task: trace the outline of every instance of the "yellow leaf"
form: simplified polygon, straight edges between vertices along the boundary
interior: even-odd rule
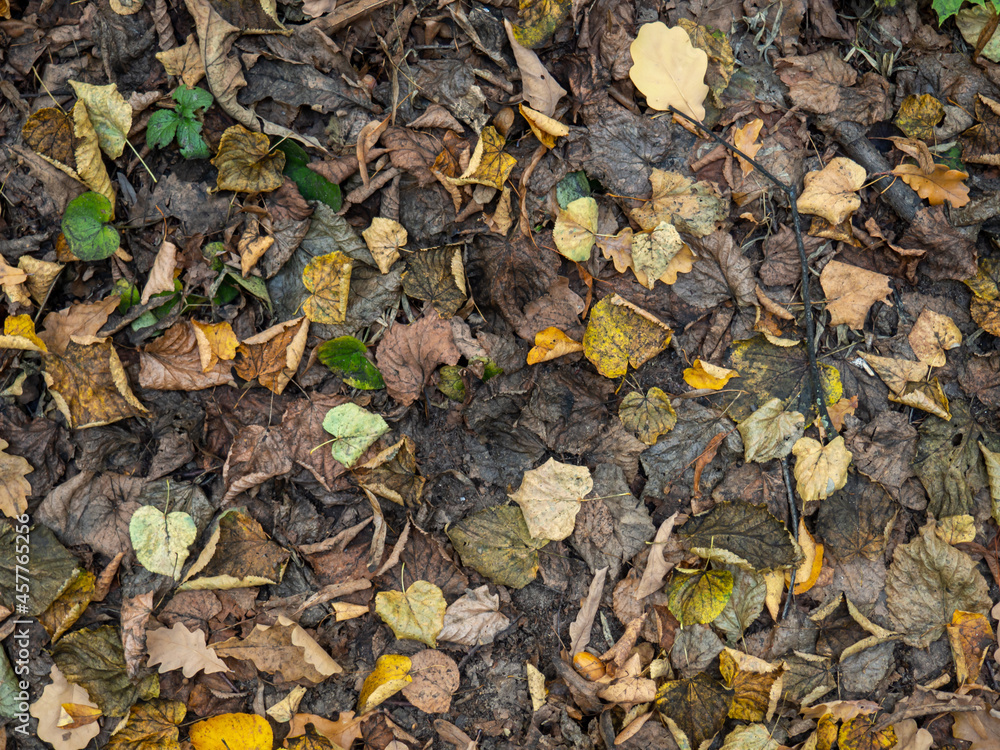
[[[949,421],[951,416],[947,399],[942,390],[937,378],[929,378],[930,367],[924,363],[865,354],[863,358],[879,376],[889,388],[889,400],[917,408]]]
[[[959,685],[976,683],[989,648],[994,642],[993,632],[988,619],[984,614],[957,610],[952,614],[952,622],[946,628],[956,670],[957,681]]]
[[[381,273],[388,273],[391,267],[400,257],[400,250],[407,244],[407,230],[395,220],[376,216],[369,227],[361,233]]]
[[[31,492],[31,485],[24,477],[35,470],[25,458],[5,453],[8,443],[0,437],[0,511],[7,517],[15,518],[26,512],[27,506],[27,497]]]
[[[586,496],[593,488],[593,482],[588,467],[565,464],[550,458],[543,465],[524,473],[521,485],[510,497],[520,506],[531,537],[538,540],[545,539],[558,541],[569,537],[573,532],[576,517]]]
[[[824,268],[820,276],[821,285],[827,298],[827,308],[831,316],[831,326],[845,323],[855,330],[862,330],[870,307],[877,301],[883,301],[893,293],[887,276],[855,266],[831,260]]]
[[[217,189],[236,192],[257,193],[277,190],[283,183],[282,171],[285,164],[285,154],[277,149],[271,151],[268,137],[262,133],[253,133],[240,124],[236,124],[225,131],[222,135],[217,153],[211,162],[218,170]]]
[[[631,217],[646,231],[652,231],[664,221],[673,225],[679,231],[699,237],[703,237],[713,233],[718,225],[728,214],[728,203],[723,199],[714,185],[705,181],[695,182],[680,174],[654,168],[650,177],[652,196],[644,205],[630,212]]]
[[[200,360],[203,372],[209,372],[220,361],[230,361],[235,358],[239,342],[228,321],[215,324],[202,323],[192,319],[193,330],[198,346]]]
[[[970,176],[967,172],[951,169],[946,165],[936,163],[930,171],[924,171],[919,165],[903,163],[898,165],[892,170],[892,174],[896,175],[917,192],[920,197],[929,201],[930,205],[940,205],[947,201],[954,207],[964,206],[970,201],[969,188],[962,182]]]
[[[373,670],[365,679],[358,699],[358,713],[363,714],[374,708],[399,691],[414,680],[409,674],[411,667],[411,658],[401,655],[384,655],[379,657]]]
[[[780,605],[785,583],[783,571],[778,570],[763,573],[765,581],[766,589],[765,603],[770,614],[773,620],[778,621],[780,613]]]
[[[807,173],[804,178],[804,188],[797,201],[797,207],[800,212],[822,217],[832,224],[839,225],[850,217],[862,204],[857,192],[864,184],[867,174],[864,167],[844,157],[835,157],[822,170]]]
[[[548,692],[545,685],[545,675],[529,662],[526,662],[527,683],[532,704],[533,711],[536,712],[545,705]]]
[[[397,638],[417,640],[426,644],[432,648],[436,648],[436,638],[443,628],[446,603],[440,587],[426,581],[416,581],[404,591],[383,591],[376,595],[375,611],[393,631]]]
[[[117,729],[106,746],[108,750],[179,750],[179,726],[185,718],[187,707],[180,701],[156,700],[149,702],[139,703],[131,707],[125,726]]]
[[[116,159],[123,154],[127,137],[132,125],[132,108],[119,92],[116,85],[112,83],[105,86],[97,86],[72,80],[68,80],[79,100],[84,103],[91,123],[95,131],[101,149],[110,159]]]
[[[784,666],[772,664],[764,660],[726,647],[719,655],[720,662],[719,666],[725,685],[735,692],[733,703],[729,713],[730,718],[747,721],[758,721],[769,720],[775,708],[781,692],[783,678]]]
[[[535,336],[534,346],[527,355],[527,364],[532,365],[551,360],[575,352],[583,351],[583,344],[572,339],[559,329],[555,327],[548,327],[538,332]]]
[[[307,691],[306,687],[300,685],[294,688],[281,700],[267,709],[266,714],[279,723],[289,723],[297,711],[302,699]]]
[[[804,520],[800,518],[798,532],[798,543],[805,557],[802,563],[796,571],[796,580],[793,592],[796,596],[808,592],[815,584],[821,572],[823,560],[823,544],[817,544],[805,525]],[[791,583],[790,573],[786,570],[785,577],[786,586]]]
[[[531,130],[541,143],[550,149],[554,147],[557,137],[569,135],[569,127],[553,118],[526,106],[522,102],[519,106],[520,112],[527,122]]]
[[[238,243],[237,249],[240,256],[242,277],[246,278],[249,273],[268,249],[275,243],[275,237],[260,233],[260,224],[254,220],[249,222]]]
[[[846,448],[845,442],[842,436],[838,436],[825,446],[818,441],[807,437],[800,438],[793,447],[792,452],[796,457],[794,472],[798,492],[804,502],[808,502],[827,498],[837,490],[843,488],[847,480],[847,471],[853,455]]]
[[[920,95],[910,95],[905,97],[893,122],[910,138],[925,140],[933,138],[934,134],[934,128],[942,119],[945,115],[945,109],[941,102],[929,93]]]
[[[632,248],[633,269],[641,284],[644,276],[647,288],[652,289],[656,280],[666,272],[673,260],[685,246],[674,225],[662,221],[652,232],[634,234]]]
[[[22,269],[27,275],[26,285],[31,298],[40,304],[44,301],[54,281],[64,267],[62,264],[37,259],[24,254],[18,261],[18,268]]]
[[[746,125],[734,131],[734,146],[751,158],[754,158],[762,146],[757,140],[764,123],[762,119],[758,118],[753,120]],[[738,162],[744,175],[749,175],[754,169],[753,165],[741,156],[737,155]]]
[[[108,199],[113,213],[115,204],[115,195],[101,152],[99,139],[83,101],[77,101],[72,110],[76,143],[75,157],[79,179],[93,191],[99,193]]]
[[[704,81],[708,66],[708,53],[693,46],[689,35],[682,27],[669,28],[660,21],[642,25],[630,48],[633,64],[629,72],[630,77],[637,89],[645,95],[649,106],[662,111],[671,106],[700,122],[705,116],[704,102],[709,92],[709,87]]]
[[[579,262],[586,262],[590,257],[598,227],[598,205],[592,197],[583,197],[570,202],[564,209],[560,209],[553,230],[553,240],[560,254],[569,259]]]
[[[734,576],[729,570],[693,571],[678,568],[677,573],[670,585],[668,607],[683,627],[693,624],[704,624],[711,623],[721,614],[732,595],[734,583]]]
[[[100,709],[84,704],[68,703],[64,703],[61,707],[60,717],[56,724],[61,728],[66,729],[75,729],[95,722],[103,715]]]
[[[914,353],[920,361],[931,367],[942,367],[947,363],[945,351],[956,348],[962,344],[962,334],[951,318],[926,308],[921,313],[908,335],[908,341]]]
[[[568,16],[572,5],[571,0],[520,0],[518,16],[521,24],[512,28],[514,35],[518,42],[525,47],[531,49],[539,47],[546,43],[557,28]]]
[[[701,389],[720,390],[725,387],[730,379],[740,376],[738,372],[730,369],[697,359],[695,359],[692,367],[683,370],[683,380],[694,389]]]
[[[504,152],[505,138],[492,126],[486,126],[482,131],[478,142],[465,172],[459,178],[447,178],[456,185],[463,185],[472,183],[481,184],[501,190],[517,162],[513,156]]]
[[[626,374],[629,363],[635,369],[668,347],[672,334],[672,329],[649,313],[615,294],[600,300],[591,311],[583,341],[585,355],[605,377],[614,378]]]
[[[340,323],[345,321],[353,260],[338,250],[331,253],[313,258],[303,270],[302,280],[305,287],[311,294],[303,304],[303,312],[310,321],[323,324]]]
[[[672,430],[677,423],[677,416],[666,393],[659,388],[653,387],[644,395],[640,392],[633,392],[626,395],[619,407],[619,420],[646,445],[654,445],[659,436]]]
[[[0,336],[0,348],[7,348],[41,352],[49,352],[45,342],[36,335],[33,319],[28,314],[16,315],[5,318],[3,336]]]
[[[190,729],[189,739],[195,750],[273,750],[273,734],[269,724],[265,718],[256,714],[230,713],[212,717],[196,723]]]
[[[160,61],[168,75],[179,77],[188,88],[194,88],[199,81],[205,76],[205,67],[197,39],[194,34],[189,34],[184,45],[156,53],[155,57]]]
[[[976,522],[974,516],[962,514],[943,517],[939,521],[934,533],[948,544],[955,545],[974,541],[977,534]]]
[[[838,736],[838,745],[841,750],[888,750],[898,744],[894,729],[890,726],[883,729],[878,729],[875,722],[880,718],[875,715],[860,715],[852,719],[844,722],[841,726]]]

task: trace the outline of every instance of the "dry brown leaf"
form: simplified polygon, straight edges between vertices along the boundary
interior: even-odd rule
[[[489,593],[488,587],[484,585],[468,592],[446,608],[443,630],[438,635],[438,640],[451,642],[469,646],[485,645],[493,642],[495,636],[509,626],[510,620],[499,611],[499,595]]]
[[[451,699],[461,683],[458,666],[450,656],[435,649],[425,649],[412,656],[410,674],[414,680],[403,687],[402,693],[410,703],[425,713],[448,713],[451,706]]]
[[[400,251],[407,243],[407,230],[395,220],[376,216],[369,227],[361,233],[381,273],[388,273],[391,267],[400,257]]]
[[[864,185],[867,174],[864,167],[844,157],[835,157],[820,171],[807,173],[804,178],[804,188],[797,201],[797,207],[800,212],[822,217],[832,224],[839,225],[849,218],[862,204],[857,192]]]
[[[303,628],[283,615],[279,615],[276,623],[270,626],[256,625],[250,635],[242,639],[235,637],[213,645],[216,655],[251,661],[261,670],[270,674],[278,673],[286,681],[306,680],[316,685],[333,675],[341,673],[342,669]]]
[[[521,78],[524,99],[530,104],[532,108],[549,117],[554,114],[557,103],[567,92],[551,75],[534,51],[525,47],[517,40],[510,22],[505,19],[504,24],[507,34]]]
[[[43,320],[43,329],[37,334],[46,344],[50,352],[59,355],[64,354],[72,337],[86,337],[96,335],[105,324],[109,316],[119,303],[120,298],[116,295],[94,303],[75,304],[60,311],[47,314]]]
[[[309,330],[309,321],[303,317],[279,323],[264,331],[243,341],[236,350],[239,356],[235,364],[237,374],[245,380],[256,380],[262,385],[277,394],[281,394],[296,371],[304,352]]]
[[[892,174],[896,175],[917,192],[920,197],[929,201],[930,205],[940,205],[947,201],[954,207],[964,206],[970,201],[969,188],[962,182],[969,177],[968,173],[950,168],[943,164],[934,164],[931,170],[926,171],[916,164],[899,164],[892,170]]]
[[[239,343],[228,321],[215,324],[203,323],[191,320],[198,347],[199,355],[203,372],[210,372],[219,361],[232,361],[235,357]]]
[[[150,343],[139,353],[140,363],[139,383],[141,387],[159,390],[173,390],[192,391],[222,385],[236,385],[232,378],[230,365],[218,362],[206,371],[203,367],[195,328],[188,320],[174,324],[159,338]]]
[[[32,492],[30,482],[23,477],[35,470],[26,459],[20,456],[12,455],[5,452],[9,445],[7,441],[0,438],[0,511],[7,517],[16,518],[28,510],[27,497]]]
[[[206,634],[198,628],[192,631],[179,622],[175,622],[170,628],[162,628],[147,631],[146,640],[150,666],[157,666],[160,674],[179,669],[185,677],[190,678],[202,670],[206,674],[230,671],[210,646],[206,645]]]
[[[830,324],[834,326],[845,323],[855,330],[862,330],[870,307],[877,301],[884,301],[893,293],[889,283],[889,277],[866,269],[832,260],[824,267],[820,277],[821,284],[827,299],[827,309],[831,317]]]
[[[574,621],[569,627],[569,633],[571,641],[570,650],[570,655],[574,657],[585,649],[589,643],[593,622],[601,602],[603,590],[608,568],[604,567],[596,571],[589,587],[588,595],[581,603],[581,609]]]
[[[932,367],[943,367],[947,362],[945,352],[960,346],[962,342],[962,334],[951,318],[926,308],[921,313],[908,335],[908,341],[914,353],[920,361]]]
[[[811,438],[802,437],[793,446],[792,451],[796,458],[794,470],[797,491],[806,503],[827,498],[837,490],[843,488],[847,480],[847,471],[853,455],[848,451],[843,436],[838,436],[825,445]]]
[[[664,548],[678,519],[679,514],[675,512],[661,524],[651,544],[645,569],[638,587],[635,592],[635,598],[640,600],[661,589],[665,582],[667,575],[674,566],[664,558]]]
[[[176,264],[176,245],[168,241],[164,241],[161,245],[155,258],[146,283],[142,291],[140,300],[143,305],[147,304],[153,295],[162,292],[172,292],[174,288],[174,275]]]
[[[18,268],[22,269],[27,275],[26,286],[31,298],[40,304],[45,300],[53,283],[65,266],[61,264],[37,259],[27,255],[23,255],[18,260]]]
[[[385,381],[389,395],[404,405],[409,406],[423,393],[423,389],[433,371],[441,364],[456,365],[461,355],[454,343],[451,325],[448,320],[443,320],[431,309],[421,319],[410,325],[395,324],[387,332],[378,346],[376,353],[376,361]]]
[[[260,232],[260,224],[255,218],[251,218],[247,223],[245,230],[239,239],[237,248],[240,258],[241,272],[244,279],[248,275],[269,248],[276,242],[274,237]]]
[[[189,34],[184,45],[156,53],[156,58],[160,61],[168,75],[179,77],[187,87],[192,88],[205,76],[205,68],[198,42],[194,34]]]
[[[889,400],[905,404],[926,411],[947,421],[951,419],[948,402],[937,379],[929,377],[930,367],[924,363],[865,354],[864,359],[889,388]]]

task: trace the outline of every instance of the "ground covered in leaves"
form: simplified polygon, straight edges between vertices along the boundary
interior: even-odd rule
[[[1000,741],[994,632],[1000,591],[1000,252],[1000,38],[993,6],[816,0],[587,0],[439,0],[0,0],[0,281],[6,315],[0,346],[0,719],[12,748],[142,750],[582,748],[996,748]]]

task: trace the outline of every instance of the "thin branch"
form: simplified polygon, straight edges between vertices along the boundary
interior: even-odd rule
[[[782,473],[787,493],[790,518],[793,530],[793,534],[798,535],[798,518],[797,505],[791,483],[788,468],[788,461],[787,456],[781,459],[781,463]],[[796,573],[796,568],[792,567],[790,574],[790,581],[788,585],[788,591],[782,615],[782,620],[786,619],[789,613],[791,603],[794,597],[794,592]]]
[[[815,327],[811,299],[808,259],[806,254],[801,227],[801,220],[797,207],[798,190],[795,185],[787,184],[780,180],[758,162],[688,115],[671,106],[667,106],[669,111],[696,126],[713,140],[749,163],[788,197],[793,221],[793,228],[800,261],[802,288],[801,293],[804,305],[807,351],[809,363],[811,400],[822,423],[823,431],[831,435],[837,435],[827,409],[825,393],[817,360],[815,336]]]

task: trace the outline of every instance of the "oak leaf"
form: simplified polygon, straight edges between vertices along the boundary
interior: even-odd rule
[[[176,622],[169,628],[161,628],[147,631],[146,641],[149,657],[148,666],[157,666],[160,674],[179,669],[186,678],[194,677],[199,671],[208,674],[230,671],[226,665],[206,643],[205,633],[199,629],[189,630],[180,622]]]
[[[524,473],[520,488],[509,497],[521,507],[531,537],[540,540],[545,539],[558,541],[569,537],[573,532],[576,517],[586,496],[593,488],[593,482],[588,467],[561,463],[551,458],[542,465]]]
[[[184,45],[156,53],[155,57],[160,61],[168,75],[179,77],[188,88],[194,88],[205,75],[205,68],[198,42],[195,34],[189,34]]]
[[[756,118],[740,128],[735,129],[733,139],[735,147],[753,159],[763,145],[757,141],[764,123],[760,118]],[[737,155],[738,162],[744,175],[749,175],[754,169],[753,165],[741,156]]]
[[[353,260],[337,249],[334,252],[313,258],[305,267],[302,273],[302,283],[310,294],[303,304],[303,312],[310,321],[323,324],[340,323],[345,320],[347,309]]]
[[[929,171],[917,164],[903,163],[893,168],[892,172],[917,192],[920,197],[929,201],[930,205],[940,205],[947,201],[954,207],[965,206],[970,200],[968,187],[962,182],[970,177],[967,172],[953,169],[943,164],[934,164]]]
[[[705,116],[704,102],[709,92],[709,87],[704,81],[708,66],[708,53],[693,46],[689,34],[680,26],[669,28],[659,21],[642,25],[630,48],[633,64],[628,74],[636,88],[645,95],[649,106],[662,111],[672,107],[700,122]]]
[[[251,193],[269,192],[279,189],[283,182],[282,170],[285,164],[285,154],[277,149],[271,150],[268,137],[261,133],[254,133],[238,123],[224,131],[216,155],[210,162],[218,168],[217,189]],[[216,87],[212,85],[212,91],[217,93]]]
[[[20,456],[12,455],[5,452],[9,445],[7,441],[0,438],[0,511],[7,517],[16,518],[27,510],[27,497],[32,492],[30,482],[24,477],[35,470],[26,459]]]
[[[39,697],[29,708],[30,715],[38,720],[36,732],[38,738],[50,744],[56,750],[82,750],[101,732],[101,725],[95,722],[71,729],[57,726],[62,704],[68,703],[87,706],[94,709],[98,708],[97,704],[92,702],[85,688],[80,685],[68,682],[58,666],[53,663],[49,676],[51,681],[42,691]]]

